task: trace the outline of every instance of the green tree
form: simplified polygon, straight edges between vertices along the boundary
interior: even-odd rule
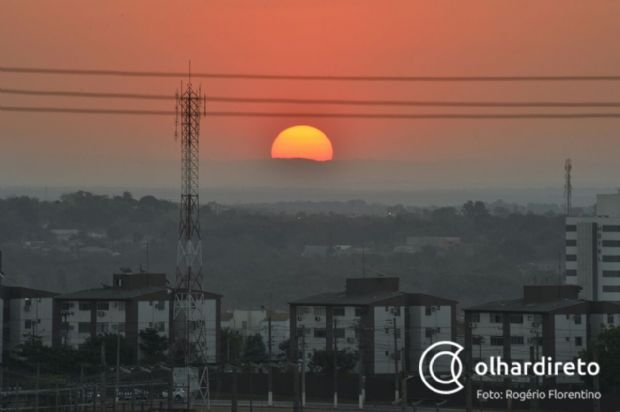
[[[241,357],[243,346],[243,339],[239,333],[228,328],[224,328],[226,329],[222,329],[221,337],[223,358],[226,363],[235,363],[239,361]]]
[[[259,363],[264,362],[267,358],[266,346],[261,335],[260,334],[256,334],[248,337],[245,342],[243,355],[242,359],[244,363]]]
[[[580,357],[587,361],[597,361],[601,368],[600,375],[599,373],[601,388],[604,391],[610,391],[617,392],[620,388],[620,327],[611,327],[602,331],[589,345],[588,349],[580,353]]]
[[[324,350],[315,350],[312,355],[309,365],[311,370],[321,373],[329,374],[333,373],[333,352]],[[336,364],[339,373],[345,373],[350,371],[356,366],[358,358],[358,353],[345,350],[338,350],[336,358]]]
[[[119,337],[115,334],[104,334],[94,338],[90,338],[80,346],[80,349],[86,358],[87,363],[94,365],[101,365],[102,361],[101,353],[103,344],[106,364],[109,366],[116,365],[117,343],[120,343],[120,364],[131,364],[135,362],[134,352],[129,346],[126,337],[122,336]]]
[[[151,365],[164,361],[166,358],[166,351],[168,348],[168,338],[160,335],[156,329],[152,328],[148,328],[140,331],[139,335],[140,341],[139,346],[143,356],[143,363]]]

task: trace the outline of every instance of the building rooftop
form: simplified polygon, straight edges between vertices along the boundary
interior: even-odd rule
[[[559,311],[569,308],[583,306],[583,308],[588,308],[589,302],[577,299],[562,299],[553,301],[537,302],[533,302],[522,299],[516,299],[512,300],[505,300],[486,303],[465,308],[465,311],[486,312],[508,312],[531,313],[547,313]]]
[[[90,289],[58,295],[56,298],[62,300],[130,300],[150,295],[161,294],[168,295],[168,288],[149,286],[148,287],[127,289],[110,287]]]
[[[0,289],[0,296],[6,299],[36,298],[55,297],[58,293],[43,290],[14,286],[2,286]]]
[[[374,304],[393,299],[404,299],[406,294],[402,292],[383,292],[355,295],[351,295],[344,292],[336,292],[334,293],[325,293],[307,297],[293,301],[291,304],[302,305],[331,305],[354,306],[358,305],[361,306]]]
[[[440,304],[447,305],[456,305],[456,301],[451,300],[426,294],[409,293],[398,291],[394,292],[379,292],[366,294],[352,295],[345,292],[325,293],[307,297],[290,302],[295,305],[306,305],[311,306],[316,305],[339,306],[360,306],[375,305],[383,303],[391,305],[396,303],[416,306],[417,305],[436,305]]]

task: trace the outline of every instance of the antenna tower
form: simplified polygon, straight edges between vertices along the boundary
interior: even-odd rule
[[[174,317],[174,342],[183,352],[183,365],[187,378],[188,391],[187,395],[188,405],[191,404],[192,392],[198,389],[203,400],[207,395],[207,343],[205,319],[205,297],[203,287],[202,264],[202,252],[199,213],[199,135],[201,117],[206,116],[205,106],[206,98],[199,87],[196,91],[192,85],[190,76],[188,83],[176,93],[176,117],[175,138],[180,138],[181,144],[182,184],[178,234],[176,278]],[[199,378],[199,389],[191,387],[192,378],[191,369],[196,368]]]
[[[564,168],[565,172],[565,183],[564,187],[565,207],[565,215],[570,217],[572,209],[572,188],[573,190],[571,178],[572,164],[571,159],[566,159]]]

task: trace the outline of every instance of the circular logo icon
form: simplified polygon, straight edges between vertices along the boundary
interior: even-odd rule
[[[460,344],[450,341],[439,341],[428,347],[422,354],[419,360],[419,371],[420,377],[425,386],[435,393],[443,395],[451,395],[463,389],[463,385],[459,381],[463,371],[463,366],[461,360],[458,355],[465,349]],[[437,361],[443,357],[447,357],[450,362],[449,371],[449,376],[445,378],[439,375],[436,370]],[[428,369],[428,373],[425,373],[425,369]]]

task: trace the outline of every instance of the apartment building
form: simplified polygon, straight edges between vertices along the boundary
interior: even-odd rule
[[[392,374],[406,370],[415,370],[421,352],[435,340],[455,339],[456,302],[431,295],[403,292],[399,290],[399,278],[389,277],[351,278],[346,280],[345,290],[340,292],[330,292],[304,298],[289,303],[290,313],[291,346],[309,362],[314,351],[335,349],[356,353],[358,357],[358,369],[363,367],[365,374]]]
[[[571,361],[586,349],[590,339],[608,326],[617,325],[620,320],[620,304],[608,302],[593,302],[579,299],[579,285],[536,285],[523,287],[523,298],[486,303],[470,307],[465,309],[465,344],[470,362],[488,361],[491,356],[498,356],[507,361],[526,361],[537,360],[544,356],[550,356],[556,361]],[[556,383],[581,383],[579,376],[561,376],[556,379]],[[504,378],[486,376],[485,380],[500,382]],[[512,378],[516,382],[528,382],[530,377]]]
[[[566,273],[566,283],[580,286],[582,299],[597,301],[620,301],[620,194],[601,194],[597,196],[596,212],[594,216],[578,217],[566,217]]]
[[[53,314],[54,324],[54,343],[78,347],[90,338],[106,334],[119,334],[126,337],[135,359],[139,359],[141,355],[139,349],[139,336],[141,331],[151,328],[155,329],[162,335],[170,338],[174,331],[173,325],[174,305],[174,290],[169,288],[165,273],[114,273],[112,286],[79,291],[60,295],[55,297]],[[204,317],[207,345],[207,362],[216,362],[219,348],[220,308],[221,296],[213,293],[203,292],[204,296],[202,312]]]

